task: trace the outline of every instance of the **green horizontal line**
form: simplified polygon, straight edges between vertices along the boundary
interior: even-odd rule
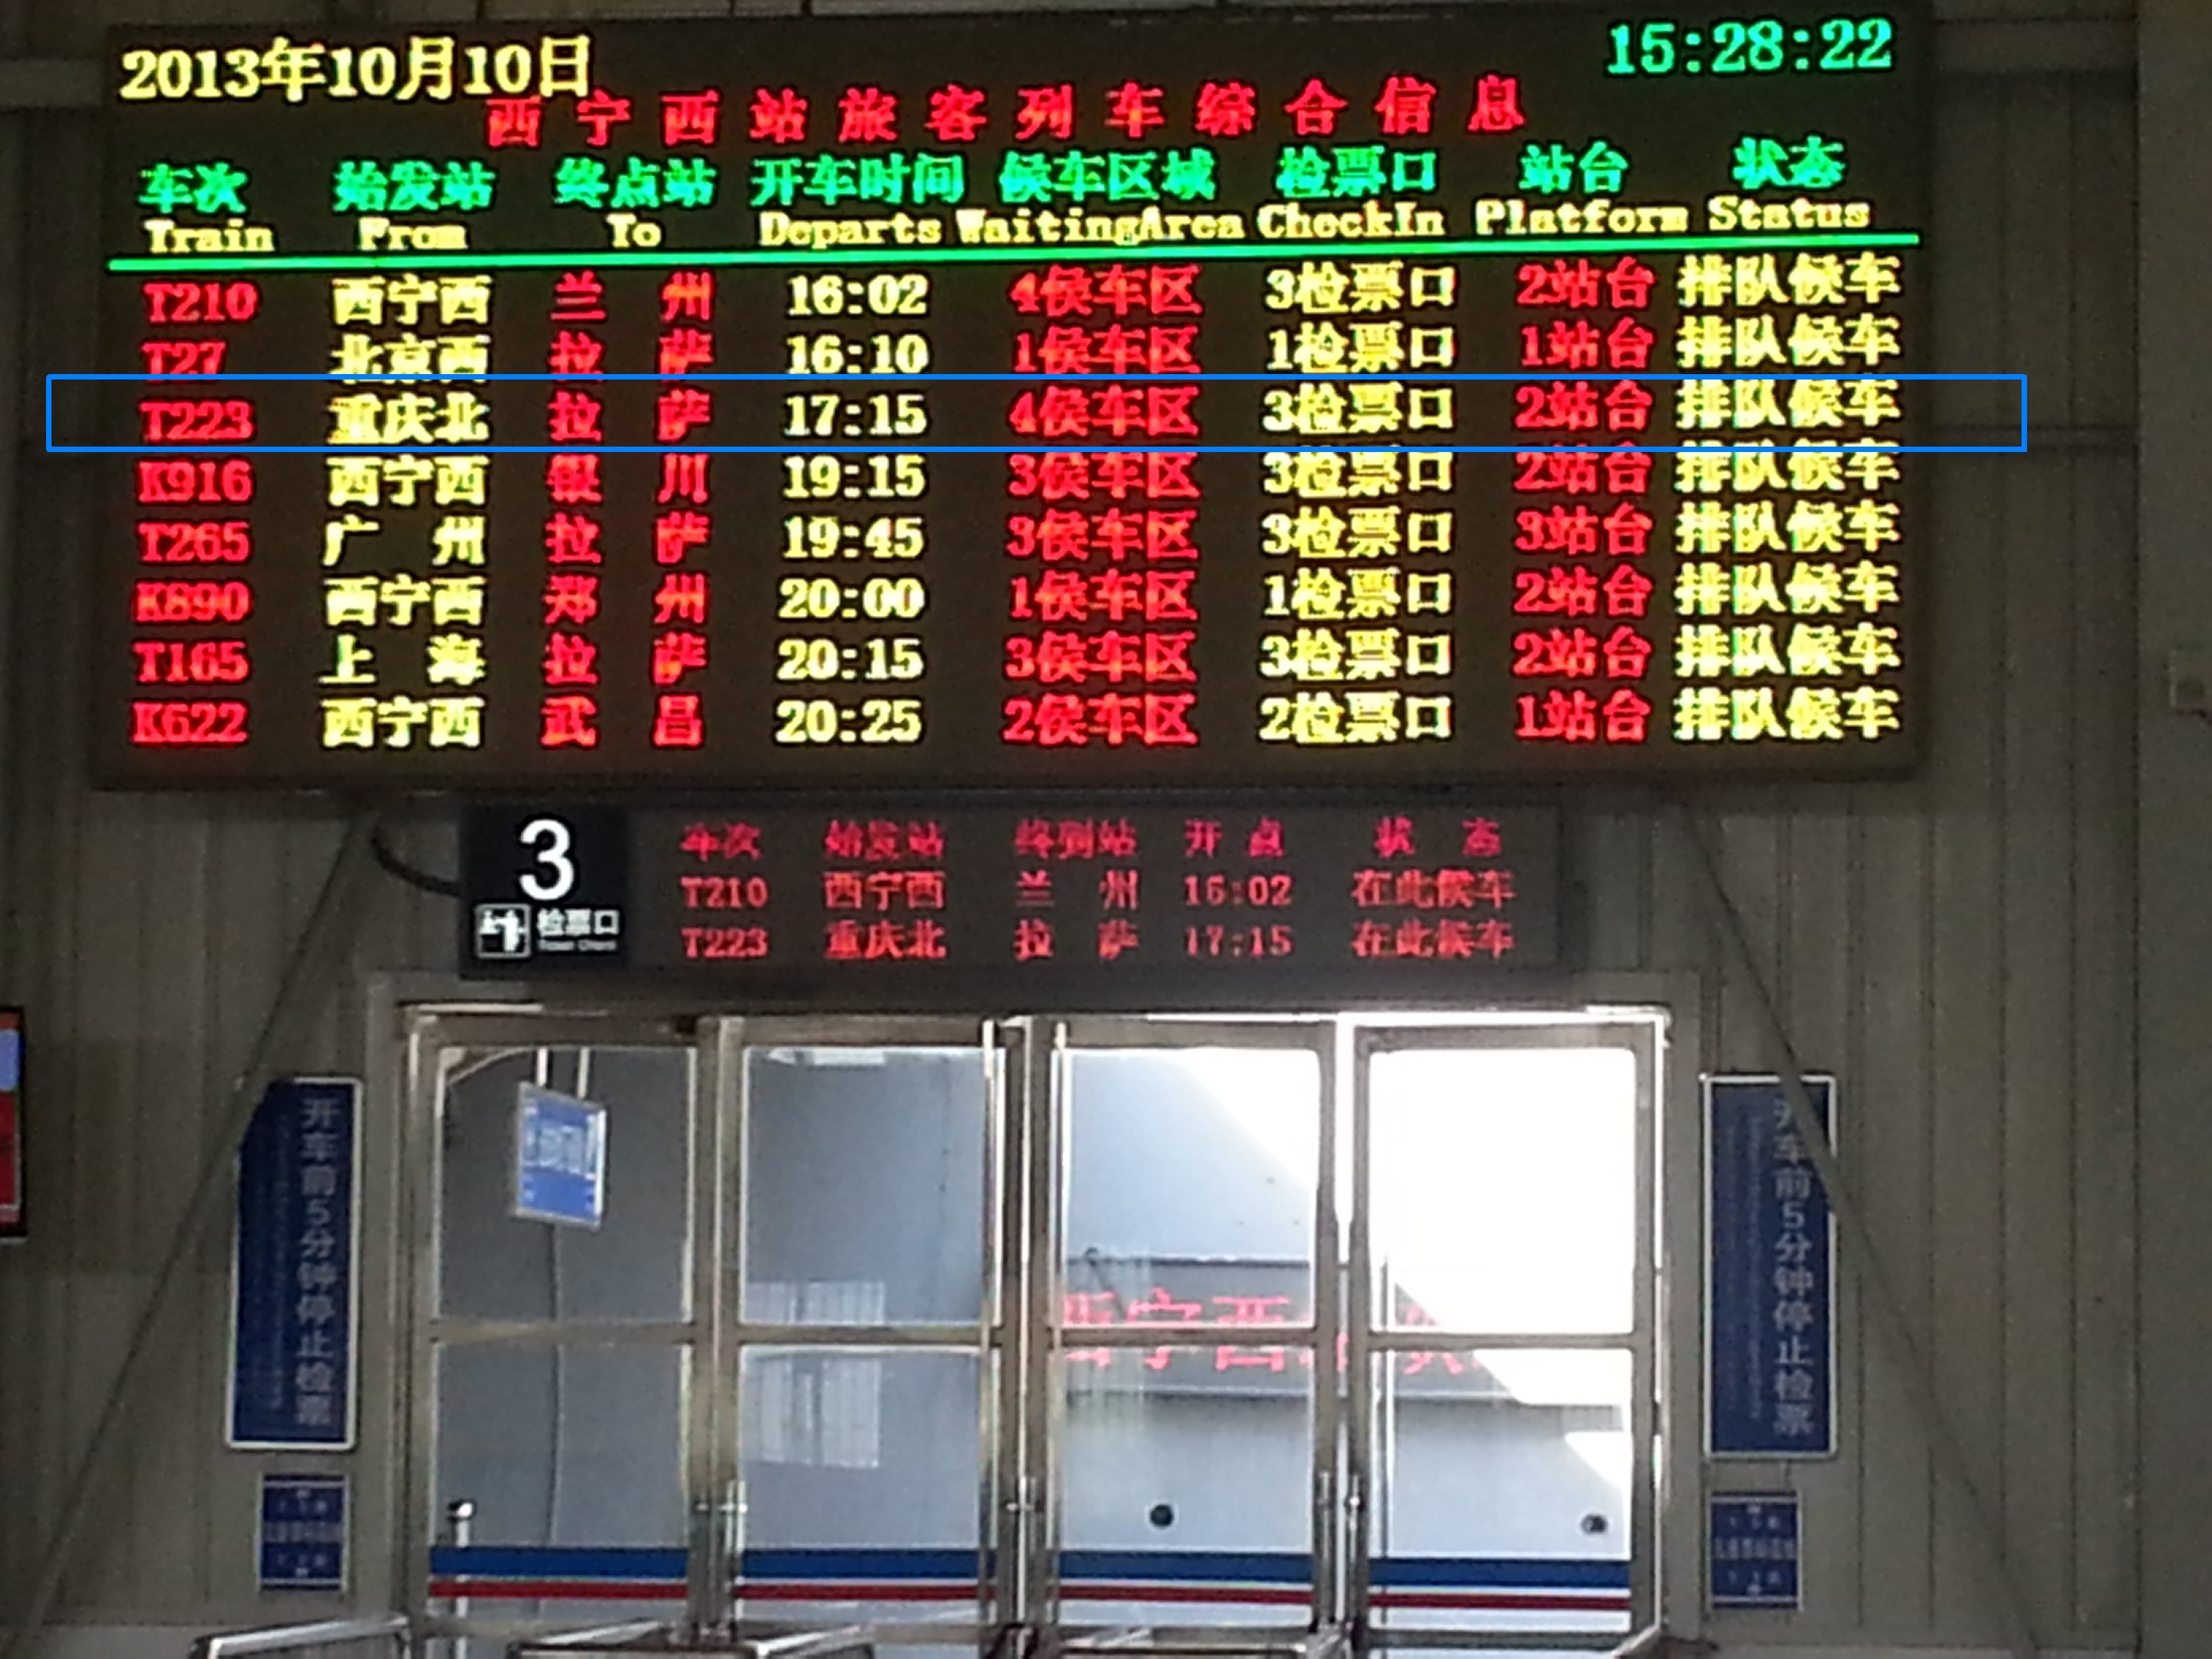
[[[1128,246],[1093,243],[1031,243],[945,247],[873,246],[866,248],[627,251],[599,250],[489,253],[130,256],[110,258],[106,269],[117,274],[217,270],[321,270],[554,268],[579,265],[684,267],[840,264],[896,264],[1176,258],[1249,259],[1390,254],[1451,258],[1582,252],[1694,252],[1827,247],[1918,247],[1923,238],[1916,232],[1867,232],[1790,235],[1525,238],[1448,241],[1289,241],[1228,246],[1186,243],[1151,243]]]

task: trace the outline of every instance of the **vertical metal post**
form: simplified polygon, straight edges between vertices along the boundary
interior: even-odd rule
[[[1007,1263],[1010,1171],[1008,1048],[1022,1039],[1017,1029],[986,1020],[979,1030],[985,1085],[981,1231],[978,1313],[977,1624],[979,1659],[997,1647],[992,1630],[1011,1617],[1004,1576],[1010,1559],[1009,1540],[1002,1523],[1001,1494],[1010,1453],[1006,1441],[1011,1378],[1006,1353],[1009,1310]]]
[[[687,1569],[687,1612],[695,1630],[726,1627],[731,1623],[739,1524],[736,1422],[728,1409],[734,1365],[729,1348],[728,1255],[736,1096],[744,1060],[739,1019],[702,1021],[694,1048],[689,1165],[691,1218],[690,1364],[684,1455],[688,1490],[710,1510],[703,1541],[695,1535]]]
[[[1658,1174],[1658,1069],[1661,1060],[1656,1031],[1647,1026],[1635,1042],[1635,1212],[1632,1374],[1630,1409],[1632,1463],[1628,1492],[1632,1621],[1638,1628],[1660,1622],[1662,1613],[1658,1576],[1661,1565],[1656,1491],[1659,1432],[1657,1373],[1661,1317],[1655,1231]]]
[[[747,1163],[749,1158],[752,1076],[744,1021],[732,1018],[720,1024],[714,1093],[715,1151],[713,1212],[716,1239],[714,1267],[713,1393],[719,1401],[713,1466],[723,1475],[728,1507],[729,1594],[727,1615],[734,1624],[743,1601],[734,1586],[742,1571],[749,1525],[748,1496],[744,1471],[744,1377],[739,1328],[744,1322],[744,1287],[750,1281]]]
[[[1032,1545],[1024,1499],[1027,1444],[1026,1424],[1032,1407],[1029,1381],[1034,1340],[1030,1284],[1035,1265],[1027,1247],[1034,1160],[1030,1153],[1043,1064],[1034,1020],[1009,1021],[1008,1029],[1019,1040],[1003,1121],[999,1246],[1002,1270],[999,1286],[996,1391],[999,1398],[990,1528],[994,1551],[994,1586],[997,1616],[1002,1626],[1020,1627],[1031,1618],[1030,1557]]]
[[[1364,1035],[1354,1041],[1352,1067],[1351,1133],[1350,1259],[1345,1309],[1346,1431],[1342,1530],[1346,1587],[1345,1620],[1357,1654],[1368,1648],[1370,1540],[1367,1510],[1374,1456],[1373,1370],[1370,1343],[1372,1318],[1373,1271],[1370,1222],[1372,1050]]]
[[[1344,1316],[1339,1200],[1339,1075],[1343,1061],[1341,1026],[1333,1021],[1314,1051],[1320,1067],[1316,1171],[1314,1273],[1314,1329],[1311,1474],[1313,1595],[1310,1627],[1317,1632],[1342,1620],[1344,1607],[1339,1511],[1339,1449],[1344,1381],[1338,1362]]]
[[[1050,1048],[1041,1056],[1042,1087],[1034,1103],[1032,1202],[1026,1247],[1032,1258],[1030,1317],[1035,1337],[1028,1381],[1031,1396],[1026,1429],[1030,1444],[1027,1498],[1032,1522],[1032,1629],[1055,1629],[1064,1618],[1061,1599],[1062,1475],[1060,1455],[1065,1438],[1066,1389],[1058,1328],[1064,1315],[1066,1287],[1063,1209],[1067,1189],[1073,1066],[1066,1022],[1055,1022]]]
[[[729,1523],[734,1517],[734,1492],[721,1496],[702,1491],[692,1498],[687,1564],[686,1617],[689,1633],[695,1638],[703,1632],[721,1628],[728,1623],[731,1585]]]
[[[1013,1454],[1001,1498],[1012,1568],[1008,1619],[1033,1631],[1058,1619],[1058,1587],[1052,1462],[1057,1423],[1055,1326],[1059,1312],[1058,1213],[1061,1179],[1059,1121],[1066,1079],[1064,1026],[1054,1023],[1044,1042],[1033,1025],[1024,1048],[1021,1097],[1010,1118],[1010,1151],[1018,1191],[1010,1194],[1010,1241],[1017,1291],[1012,1352],[1015,1373],[1011,1438]]]
[[[475,1505],[471,1500],[459,1498],[448,1502],[445,1512],[445,1542],[456,1548],[467,1548],[471,1543]],[[458,1620],[466,1619],[470,1611],[470,1599],[462,1595],[453,1599],[450,1605],[453,1617]],[[449,1644],[449,1650],[457,1655],[467,1653],[468,1649],[466,1638],[453,1638]]]

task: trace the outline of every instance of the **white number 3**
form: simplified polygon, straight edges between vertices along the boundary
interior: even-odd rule
[[[520,889],[528,898],[541,902],[556,901],[567,896],[574,886],[577,874],[574,860],[568,856],[573,844],[572,832],[566,823],[556,818],[540,817],[525,824],[520,834],[520,845],[534,853],[536,864],[549,873],[541,875],[532,869],[520,876]]]

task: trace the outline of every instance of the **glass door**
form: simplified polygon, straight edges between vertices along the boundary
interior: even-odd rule
[[[871,1625],[881,1645],[975,1649],[1000,1630],[1151,1632],[1117,1647],[1345,1628],[1371,1646],[1600,1648],[1655,1607],[1656,1018],[1390,1021],[1381,1018],[632,1020],[448,1013],[418,1016],[411,1052],[416,1275],[415,1599],[439,1633],[486,1636],[637,1618],[737,1618],[752,1628]],[[548,1091],[601,1115],[600,1212],[587,1223],[550,1218],[518,1200],[519,1167],[544,1154],[520,1114]]]
[[[1480,1646],[1483,1637],[1601,1638],[1624,1633],[1651,1611],[1654,1444],[1653,1101],[1656,1027],[1592,1024],[1364,1029],[1356,1036],[1349,1317],[1347,1594],[1353,1615],[1375,1646]]]
[[[643,1020],[420,1016],[413,1030],[409,1205],[417,1319],[410,1376],[416,1474],[408,1539],[416,1603],[464,1631],[627,1617],[671,1617],[685,1597],[693,1494],[702,1488],[712,1410],[712,1289],[702,1241],[711,1209],[699,1184],[713,1131],[696,1048],[668,1024]]]
[[[1339,1271],[1334,1198],[1334,1030],[1328,1021],[1228,1023],[1146,1019],[1054,1023],[1049,1032],[1054,1210],[1045,1230],[1054,1243],[1033,1257],[1053,1276],[1046,1299],[1051,1335],[1043,1396],[1052,1449],[1049,1613],[1067,1626],[1304,1630],[1334,1615],[1333,1494],[1339,1407],[1333,1376]]]
[[[732,1021],[723,1034],[737,1087],[737,1164],[728,1182],[733,1229],[723,1377],[735,1387],[733,1612],[746,1620],[975,1626],[993,1617],[994,1507],[991,1501],[1000,1348],[995,1213],[1003,1097],[999,1054],[980,1023]]]

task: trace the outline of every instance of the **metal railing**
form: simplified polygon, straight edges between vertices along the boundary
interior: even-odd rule
[[[1351,1659],[1355,1649],[1349,1632],[1335,1627],[1301,1637],[1286,1635],[1277,1640],[1255,1639],[1247,1635],[1212,1637],[1187,1631],[1160,1633],[1149,1627],[1137,1626],[1086,1632],[1052,1644],[1055,1655],[1108,1654],[1164,1659]],[[1672,1635],[1656,1624],[1636,1632],[1601,1654],[1591,1649],[1589,1659],[1705,1659],[1717,1651],[1711,1642]],[[1556,1650],[1559,1637],[1544,1638],[1551,1650]],[[1520,1645],[1509,1632],[1503,1639],[1509,1645]]]
[[[1238,1632],[1211,1636],[1200,1630],[1160,1632],[1145,1626],[1088,1631],[1044,1644],[1052,1656],[1114,1655],[1120,1659],[1352,1659],[1355,1649],[1350,1632],[1334,1628],[1303,1636],[1287,1633],[1273,1639]],[[1589,1659],[1704,1659],[1717,1651],[1711,1642],[1671,1635],[1661,1626],[1653,1624],[1600,1653],[1593,1644],[1587,1650]],[[1574,1638],[1552,1635],[1531,1638],[1516,1632],[1494,1632],[1474,1638],[1455,1632],[1454,1640],[1462,1646],[1540,1647],[1546,1653],[1561,1652]]]
[[[872,1659],[877,1636],[874,1626],[860,1625],[802,1630],[735,1626],[693,1629],[683,1623],[657,1620],[617,1625],[517,1641],[507,1648],[508,1659],[592,1659],[596,1656],[672,1653],[735,1656],[738,1659]]]
[[[606,1659],[642,1654],[734,1656],[736,1659],[872,1659],[877,1644],[891,1635],[911,1638],[911,1628],[862,1624],[814,1629],[735,1625],[699,1629],[679,1621],[647,1620],[520,1639],[507,1646],[507,1659]],[[1353,1659],[1351,1632],[1340,1628],[1268,1638],[1237,1632],[1210,1636],[1201,1631],[1129,1626],[1088,1631],[1057,1640],[994,1642],[987,1645],[994,1655],[1034,1652],[1058,1659],[1111,1655],[1120,1659]],[[1705,1659],[1717,1650],[1710,1641],[1674,1636],[1656,1624],[1637,1632],[1593,1659]],[[317,1650],[255,1645],[206,1650],[205,1659],[224,1659],[229,1655]],[[1024,1634],[1009,1626],[1001,1638]]]
[[[1662,1626],[1654,1625],[1632,1635],[1612,1650],[1603,1659],[1704,1659],[1717,1651],[1713,1643],[1705,1640],[1670,1635]]]
[[[1286,1632],[1276,1638],[1229,1632],[1215,1637],[1193,1631],[1159,1632],[1145,1626],[1087,1632],[1057,1643],[1055,1651],[1060,1654],[1108,1653],[1168,1659],[1350,1659],[1351,1642],[1347,1632],[1336,1627],[1310,1633]]]
[[[191,1648],[192,1659],[244,1659],[245,1656],[284,1655],[301,1659],[407,1659],[412,1651],[410,1625],[405,1614],[392,1613],[315,1621],[249,1631],[210,1634],[198,1638]]]

